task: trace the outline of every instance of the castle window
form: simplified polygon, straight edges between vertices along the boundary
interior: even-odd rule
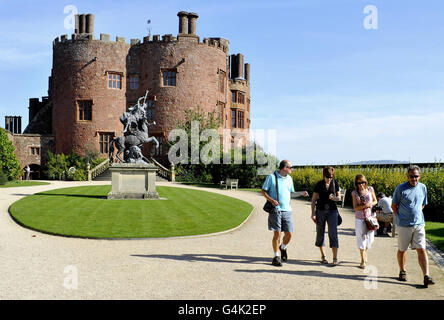
[[[217,109],[219,113],[222,124],[224,124],[225,120],[224,122],[225,107],[225,103],[224,103],[220,101],[218,101],[217,104]]]
[[[35,155],[39,156],[40,154],[40,147],[30,147],[30,153],[31,155]]]
[[[247,111],[250,112],[250,99],[247,99]]]
[[[240,91],[232,91],[232,102],[235,103],[244,104],[245,102],[245,93]]]
[[[78,115],[78,120],[81,121],[91,121],[92,119],[92,100],[79,100],[77,101]]]
[[[109,72],[108,75],[108,88],[117,89],[121,89],[121,78],[122,78],[121,74],[120,74]]]
[[[162,78],[163,86],[176,86],[176,74],[177,74],[176,70],[172,70],[170,69],[168,70],[162,70]]]
[[[236,123],[237,125],[236,118],[236,111],[235,109],[231,109],[231,126],[232,128],[236,128]]]
[[[108,154],[109,152],[109,147],[111,142],[113,138],[113,134],[111,133],[99,133],[99,149],[100,153]]]
[[[130,89],[138,89],[139,87],[139,77],[137,76],[131,76],[129,77],[130,83]]]
[[[242,111],[238,111],[238,128],[244,128],[244,112]]]
[[[219,84],[218,82],[219,90],[222,93],[226,92],[225,91],[225,85],[226,73],[222,70],[219,69],[218,71],[219,77]]]

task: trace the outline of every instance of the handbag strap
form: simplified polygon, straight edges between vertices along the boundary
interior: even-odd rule
[[[278,183],[278,178],[275,170],[274,174],[276,179],[276,188],[277,200],[279,203],[279,198]]]

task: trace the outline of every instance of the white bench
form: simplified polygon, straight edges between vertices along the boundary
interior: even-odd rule
[[[343,209],[344,205],[346,192],[346,189],[340,189],[341,201],[341,206]]]
[[[227,189],[228,187],[229,186],[232,190],[234,186],[237,190],[238,188],[238,179],[225,178],[227,179],[224,181],[220,181],[220,188],[224,188]]]

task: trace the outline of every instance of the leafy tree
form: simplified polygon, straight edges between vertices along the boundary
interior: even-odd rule
[[[261,185],[264,181],[265,175],[259,175],[258,171],[262,166],[257,160],[265,156],[268,161],[273,170],[275,168],[277,159],[275,157],[264,154],[261,147],[253,144],[249,150],[244,146],[240,151],[242,155],[241,163],[236,164],[234,158],[234,149],[230,150],[231,154],[224,154],[222,145],[221,143],[217,155],[213,155],[211,150],[208,155],[215,159],[219,159],[218,163],[212,163],[206,164],[201,161],[197,164],[191,164],[191,158],[192,154],[191,145],[192,121],[197,121],[199,124],[199,129],[200,133],[207,129],[213,129],[217,130],[221,124],[221,119],[217,119],[214,112],[207,114],[198,107],[197,111],[188,109],[185,113],[185,120],[177,123],[176,128],[182,129],[187,133],[188,145],[188,164],[181,163],[176,167],[177,173],[177,180],[187,182],[200,182],[217,184],[226,178],[235,178],[239,179],[239,185],[243,187],[256,187]],[[254,157],[254,163],[247,163],[247,151],[256,153]],[[203,141],[199,138],[199,155],[203,147],[211,143],[211,141]],[[225,160],[227,158],[231,159],[229,163]],[[220,143],[220,137],[218,133],[217,137]],[[169,144],[174,145],[177,141]]]
[[[22,175],[21,166],[14,151],[15,149],[12,143],[8,138],[6,131],[0,127],[0,168],[7,176],[8,180],[12,180],[19,179]]]
[[[48,160],[46,166],[47,167],[46,174],[49,178],[53,179],[57,179],[61,180],[64,179],[67,173],[68,167],[68,163],[66,157],[63,153],[59,154],[53,154],[52,152],[48,151]]]

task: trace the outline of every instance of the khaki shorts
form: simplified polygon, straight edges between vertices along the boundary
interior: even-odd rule
[[[390,213],[377,213],[376,217],[377,219],[378,220],[384,222],[392,222],[394,217],[394,215]]]
[[[397,226],[398,240],[398,251],[407,251],[410,244],[411,249],[426,249],[426,242],[425,231],[424,226],[405,227]]]

